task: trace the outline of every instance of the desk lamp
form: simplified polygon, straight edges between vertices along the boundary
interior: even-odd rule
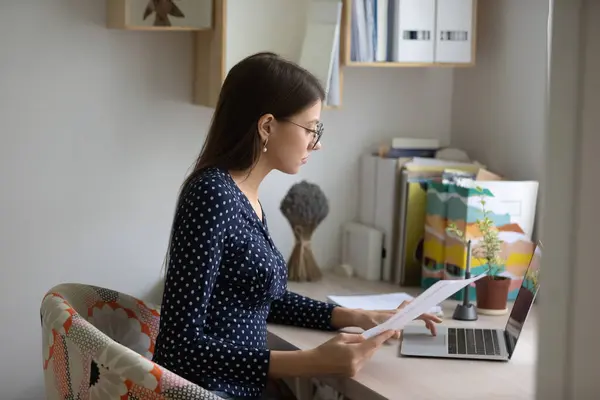
[[[466,285],[463,290],[463,300],[462,304],[458,304],[455,310],[453,315],[453,319],[457,320],[466,321],[474,321],[478,319],[477,311],[475,306],[470,303],[469,294],[470,289],[470,285]],[[467,254],[465,274],[465,279],[471,278],[471,274],[470,270],[471,266],[471,243],[470,239],[467,243]]]

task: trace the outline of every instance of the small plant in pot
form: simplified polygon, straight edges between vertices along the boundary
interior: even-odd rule
[[[499,237],[499,233],[486,208],[486,203],[485,198],[481,195],[482,218],[477,219],[475,223],[481,233],[481,238],[477,244],[473,246],[472,253],[467,256],[478,260],[485,268],[486,276],[477,280],[475,283],[476,288],[477,308],[478,312],[482,314],[495,315],[502,315],[508,312],[507,304],[511,278],[499,274],[505,269],[505,262],[500,256],[502,242]],[[466,246],[468,240],[465,233],[459,229],[453,222],[447,227],[447,231],[459,239]]]

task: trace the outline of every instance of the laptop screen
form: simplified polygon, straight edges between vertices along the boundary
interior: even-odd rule
[[[539,288],[538,276],[541,264],[541,246],[536,246],[521,286],[516,298],[505,329],[507,333],[509,356],[514,352],[515,346]]]

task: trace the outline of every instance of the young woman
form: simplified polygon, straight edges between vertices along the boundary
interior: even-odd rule
[[[396,310],[378,312],[348,309],[317,301],[289,292],[286,287],[287,277],[286,261],[273,242],[268,229],[267,220],[258,198],[259,187],[265,176],[273,170],[295,175],[313,152],[320,149],[323,130],[320,115],[325,92],[315,77],[302,68],[271,53],[259,53],[243,60],[231,69],[223,85],[206,141],[191,173],[183,185],[174,219],[166,262],[167,268],[159,332],[153,361],[225,398],[261,399],[270,378],[307,377],[329,374],[352,377],[382,343],[398,333],[389,331],[366,341],[361,335],[339,334],[317,348],[306,351],[272,351],[267,348],[267,322],[324,330],[336,330],[350,326],[368,329],[389,318]],[[438,318],[423,314],[422,318],[433,334]]]

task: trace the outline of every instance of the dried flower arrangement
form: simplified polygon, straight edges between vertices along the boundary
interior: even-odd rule
[[[288,279],[292,281],[315,281],[321,278],[322,274],[312,251],[310,243],[313,233],[329,212],[329,206],[328,201],[321,189],[315,184],[303,181],[292,186],[281,202],[280,209],[291,225],[296,240],[295,245],[288,261]]]

